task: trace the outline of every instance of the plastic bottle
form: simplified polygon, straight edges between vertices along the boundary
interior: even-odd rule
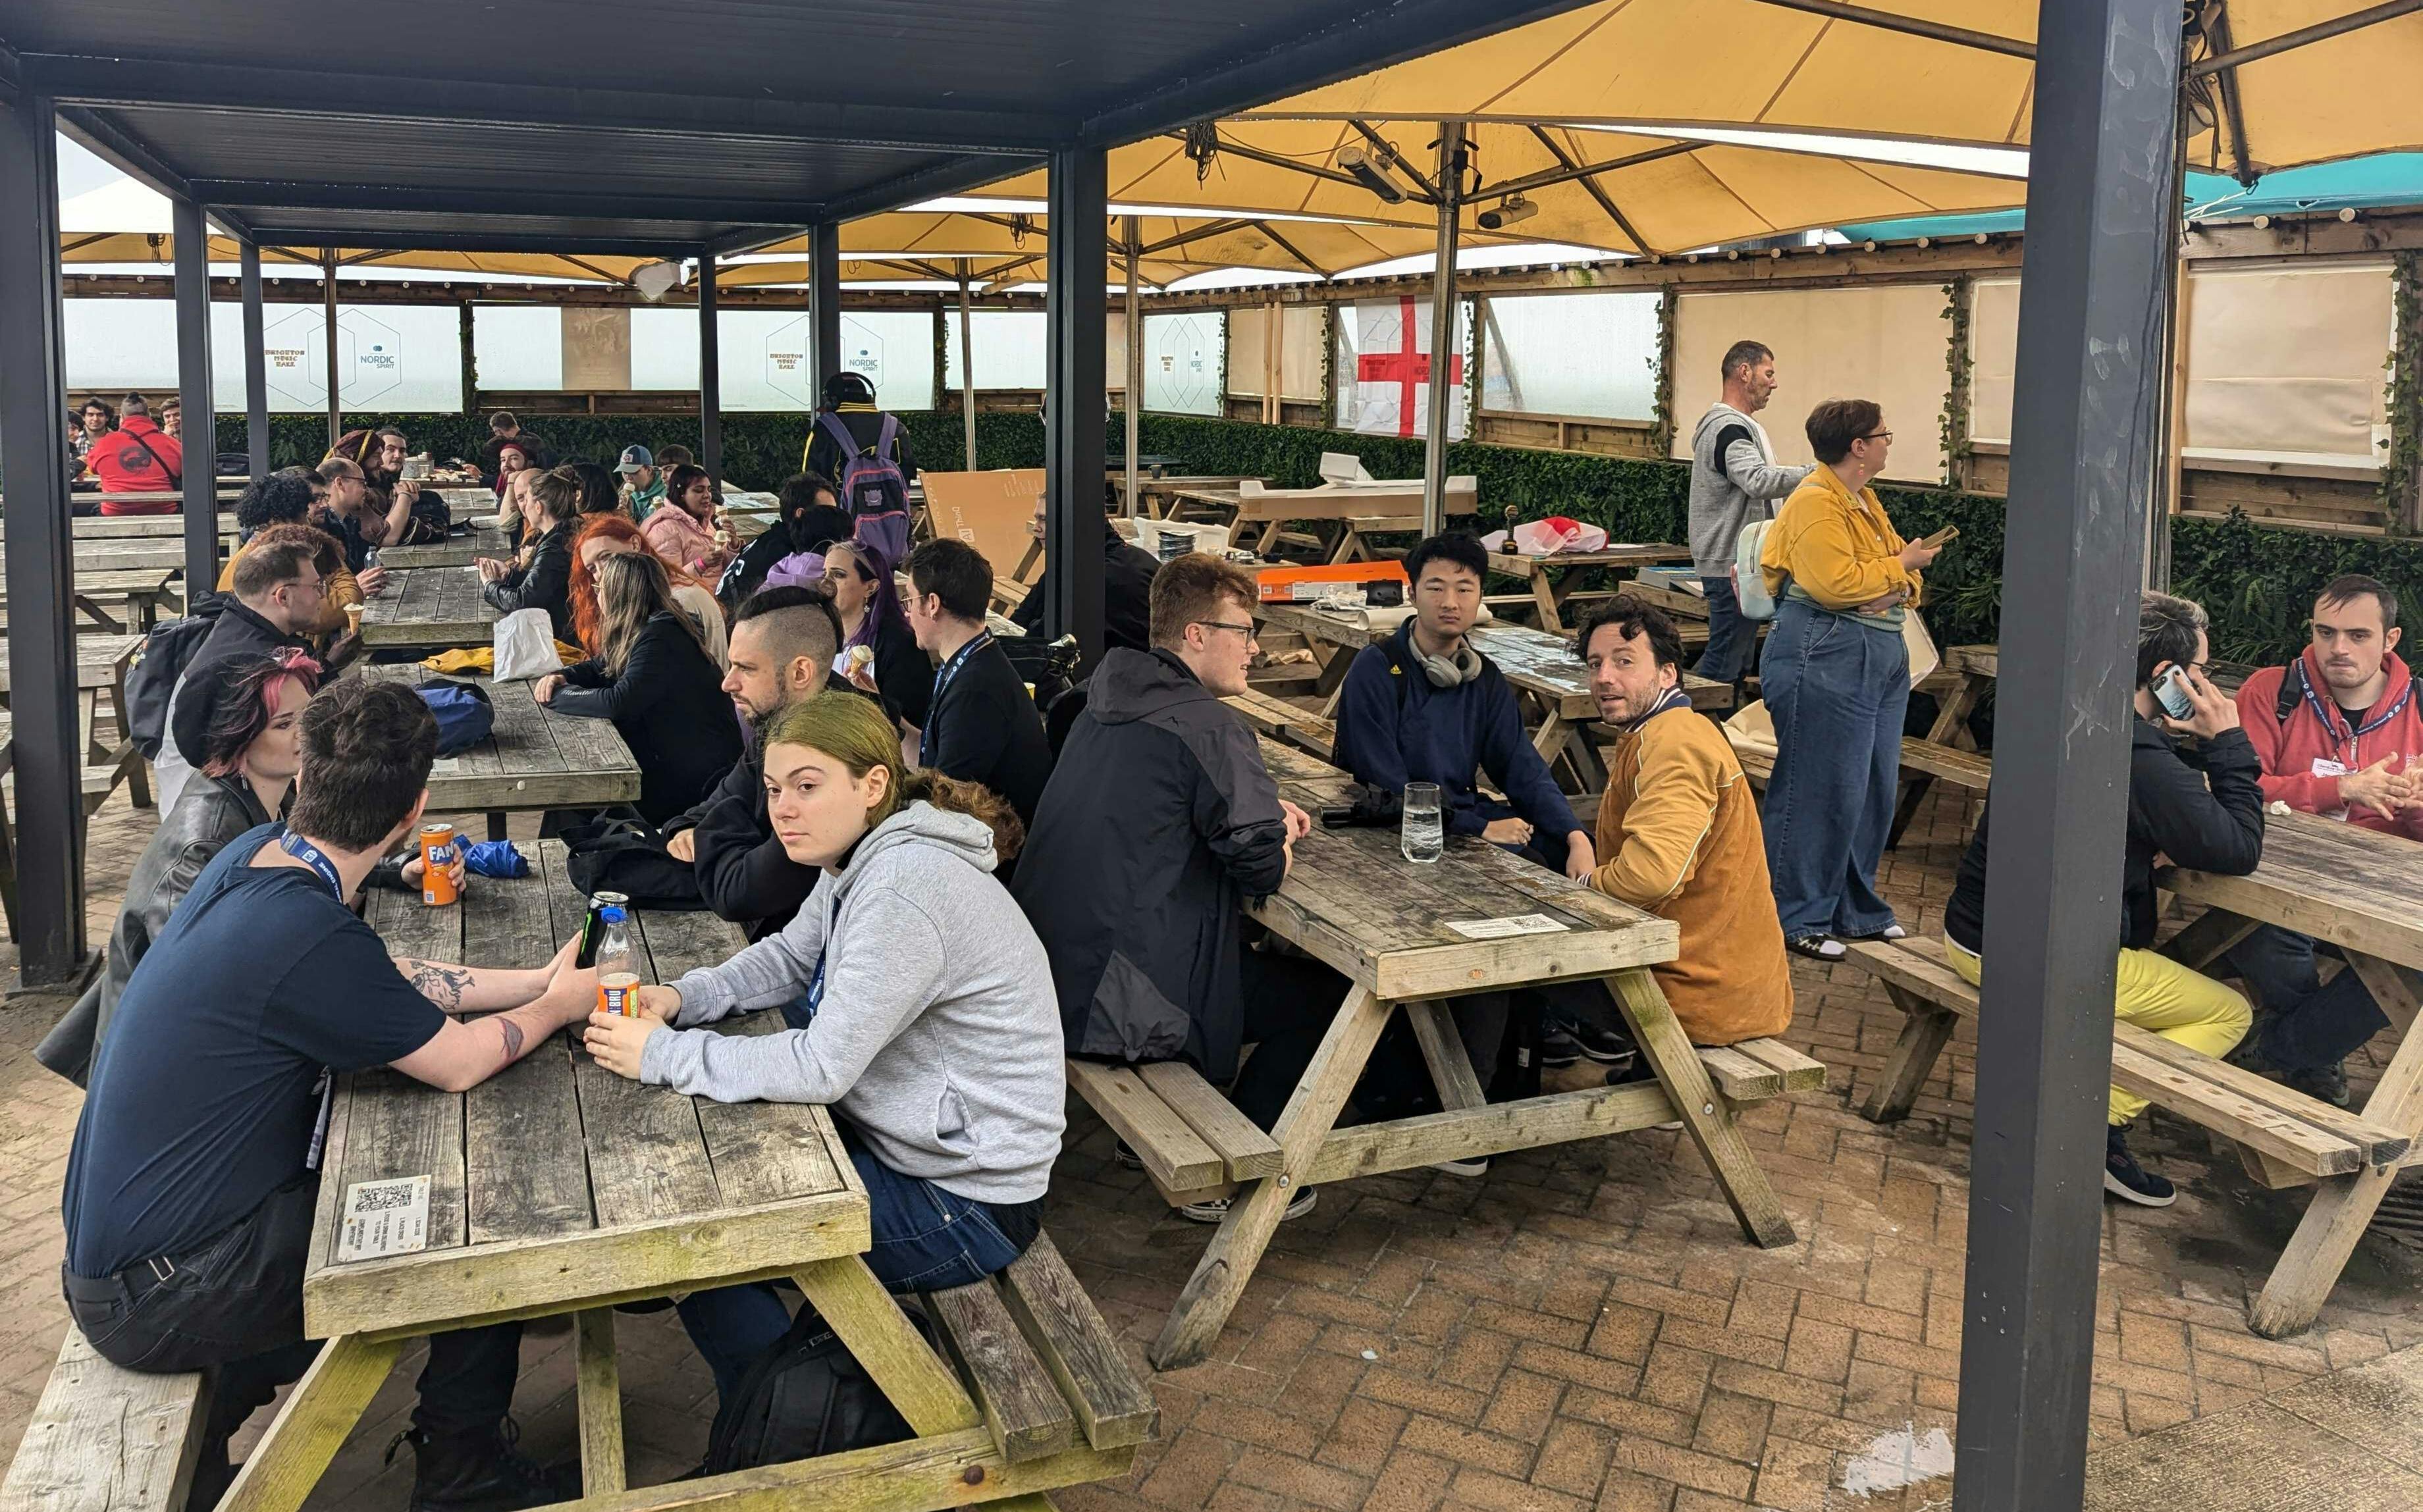
[[[640,982],[635,954],[626,926],[626,911],[620,906],[610,906],[601,910],[604,931],[594,957],[598,977],[598,1011],[610,1015],[634,1016],[638,1013]]]

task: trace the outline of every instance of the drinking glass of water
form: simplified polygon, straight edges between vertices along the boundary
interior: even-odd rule
[[[1440,786],[1431,782],[1413,782],[1406,785],[1402,795],[1401,849],[1408,862],[1432,863],[1439,859],[1444,850],[1444,830]]]

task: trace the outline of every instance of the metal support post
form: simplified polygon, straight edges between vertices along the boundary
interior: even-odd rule
[[[2009,496],[2028,502],[2008,520],[2003,577],[2027,591],[2005,601],[2002,706],[2035,712],[1998,730],[1993,802],[2010,820],[1993,827],[1972,1159],[1955,1504],[1958,1512],[2068,1512],[2083,1504],[2103,1193],[2101,1186],[2146,492],[2159,434],[2161,302],[2171,247],[2165,200],[2175,190],[2175,91],[2182,30],[2176,0],[2045,0],[2040,16]]]
[[[73,630],[69,478],[62,407],[65,396],[55,117],[50,99],[22,93],[0,116],[0,202],[18,209],[0,219],[0,478],[8,506],[6,577],[9,614],[7,639],[15,780],[17,907],[14,921],[22,984],[28,987],[72,985],[87,965],[83,870],[85,847]]]
[[[1050,161],[1048,185],[1047,317],[1048,339],[1046,449],[1047,495],[1045,546],[1048,595],[1043,616],[1047,637],[1075,634],[1088,667],[1100,661],[1104,644],[1104,548],[1106,298],[1102,230],[1108,215],[1106,150],[1094,145],[1056,150]]]
[[[1436,258],[1433,275],[1424,468],[1424,534],[1434,535],[1445,529],[1446,517],[1444,497],[1450,405],[1461,402],[1460,390],[1451,380],[1460,345],[1457,314],[1456,270],[1462,188],[1465,172],[1465,123],[1451,120],[1440,124],[1436,184],[1438,192]]]
[[[1125,513],[1132,517],[1137,511],[1139,425],[1144,370],[1144,331],[1138,285],[1141,244],[1140,219],[1135,215],[1123,216],[1124,283],[1123,288],[1123,316],[1125,342],[1123,385]]]
[[[839,225],[829,223],[815,226],[811,238],[811,318],[813,337],[812,363],[818,404],[823,402],[825,386],[842,370]]]
[[[719,311],[716,258],[711,250],[702,249],[697,260],[697,280],[700,324],[700,412],[701,433],[700,463],[707,472],[710,484],[720,499],[723,480],[721,421]]]
[[[324,248],[322,261],[324,283],[324,341],[325,363],[326,409],[329,449],[332,452],[342,433],[342,408],[339,350],[339,326],[337,280],[338,260],[334,248]]]
[[[969,259],[962,257],[955,260],[958,287],[958,301],[960,402],[962,410],[966,471],[977,470],[977,431],[975,416],[975,386],[973,371],[972,328]]]
[[[215,484],[215,414],[212,390],[209,252],[205,216],[200,204],[182,197],[171,201],[179,396],[184,424],[182,482],[185,581],[189,587],[216,584],[218,569],[218,538]]]
[[[240,284],[245,394],[248,472],[256,482],[265,478],[271,469],[271,435],[266,381],[265,316],[259,245],[246,240],[240,248]]]

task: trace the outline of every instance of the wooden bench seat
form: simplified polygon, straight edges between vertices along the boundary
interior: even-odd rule
[[[2114,1084],[2239,1142],[2250,1173],[2269,1186],[2287,1186],[2397,1163],[2409,1147],[2410,1138],[2138,1027],[2114,1021],[2112,1077]],[[1947,965],[1940,940],[1848,942],[1850,958],[1881,979],[1891,999],[1908,1016],[1902,1036],[1861,1111],[1871,1121],[1887,1122],[1905,1117],[1958,1018],[1976,1016],[1980,994]]]
[[[1826,1065],[1778,1039],[1763,1038],[1739,1042],[1729,1047],[1700,1047],[1698,1056],[1720,1094],[1734,1104],[1761,1100],[1797,1091],[1824,1089],[1829,1074]]]
[[[1006,614],[1014,610],[1021,605],[1031,591],[1031,586],[1010,576],[997,575],[993,579],[991,601],[993,607]]]
[[[1972,791],[1985,792],[1990,784],[1991,756],[1906,735],[1902,741],[1901,764],[1905,771],[1940,779]],[[1728,729],[1728,733],[1745,773],[1761,787],[1770,779],[1777,751],[1774,746]]]
[[[926,1310],[1004,1457],[1014,1465],[1084,1447],[1101,1451],[1136,1445],[1150,1437],[1158,1417],[1153,1399],[1128,1365],[1111,1331],[1046,1234],[1040,1234],[1021,1257],[998,1277],[924,1296]]]
[[[141,1374],[115,1365],[95,1353],[79,1329],[71,1325],[52,1373],[0,1490],[0,1512],[179,1512],[193,1474],[202,1429],[202,1377],[198,1372],[171,1375]]]

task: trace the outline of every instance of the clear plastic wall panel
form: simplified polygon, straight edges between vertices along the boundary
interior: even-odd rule
[[[1261,397],[1265,392],[1271,309],[1264,307],[1240,307],[1229,311],[1227,329],[1228,352],[1226,388],[1229,394],[1246,397]]]
[[[1144,405],[1149,411],[1213,416],[1221,414],[1222,370],[1226,324],[1224,311],[1208,310],[1166,315],[1147,315],[1142,322],[1145,339]]]
[[[719,364],[721,409],[730,412],[804,412],[816,408],[812,352],[813,317],[804,309],[723,309],[719,311]],[[933,407],[933,316],[911,311],[867,311],[845,314],[841,329],[843,368],[862,373],[875,386],[880,403],[892,410],[924,410]]]
[[[700,386],[700,326],[696,308],[632,308],[629,339],[630,387],[635,390],[696,390]]]
[[[1971,356],[1970,439],[2007,447],[2011,432],[2015,394],[2016,354],[2020,284],[2018,278],[1978,280],[1972,285],[1972,309],[1969,331]]]
[[[341,401],[348,409],[451,413],[463,407],[459,319],[456,307],[339,305],[338,347]],[[64,301],[63,324],[69,387],[77,393],[143,391],[157,401],[179,385],[173,299],[71,299]],[[323,306],[269,304],[265,310],[269,407],[275,412],[316,412],[325,410],[326,337]],[[241,305],[229,301],[212,306],[213,405],[222,412],[240,413],[246,407]]]
[[[1644,421],[1654,418],[1659,293],[1645,291],[1503,296],[1486,300],[1482,405],[1489,412]]]
[[[2392,270],[2383,262],[2311,266],[2279,265],[2236,270],[2193,268],[2185,293],[2187,338],[2186,457],[2374,468],[2385,458],[2388,436],[2384,365],[2395,339]]]
[[[1341,430],[1410,436],[1426,434],[1429,300],[1410,298],[1337,306],[1333,349],[1336,424]],[[1451,379],[1459,387],[1447,435],[1461,440],[1467,433],[1469,396],[1462,381],[1472,352],[1472,302],[1461,301]]]
[[[1737,339],[1754,339],[1775,351],[1779,386],[1761,420],[1781,463],[1813,462],[1803,423],[1815,405],[1830,398],[1862,398],[1877,401],[1895,439],[1885,474],[1891,480],[1938,481],[1945,469],[1940,423],[1949,386],[1948,359],[1951,330],[1943,287],[1929,284],[1683,294],[1676,312],[1673,456],[1688,457],[1696,423],[1721,393],[1722,354]]]
[[[1279,307],[1279,389],[1282,399],[1316,402],[1322,398],[1324,313],[1323,307],[1285,306]],[[1269,355],[1266,334],[1271,324],[1271,307],[1244,307],[1227,310],[1227,392],[1241,397],[1260,398],[1268,386],[1266,363]]]
[[[971,339],[974,350],[974,383],[978,389],[1042,389],[1046,385],[1048,334],[1047,318],[1041,311],[976,310],[971,313]],[[955,308],[945,321],[946,380],[954,389],[960,386],[959,322]]]
[[[474,346],[479,384],[485,389],[503,391],[551,391],[562,388],[562,310],[553,307],[474,307]]]

